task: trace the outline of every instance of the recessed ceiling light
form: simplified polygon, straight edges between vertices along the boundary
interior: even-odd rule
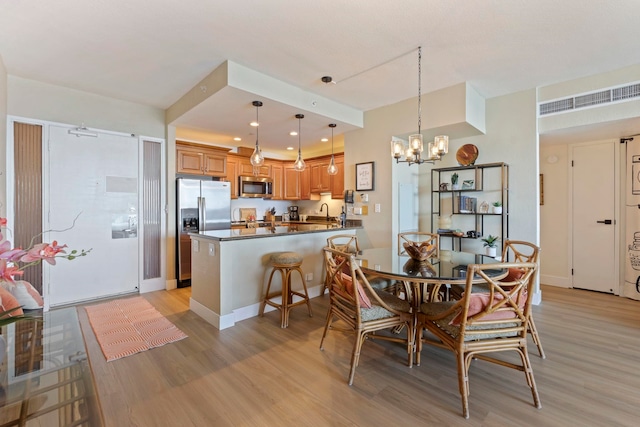
[[[236,141],[240,141],[243,140],[239,137],[234,137],[233,140]]]
[[[259,125],[259,123],[255,121],[251,121],[249,125],[253,127],[258,127]]]
[[[328,138],[323,138],[322,137],[321,142],[328,142]]]
[[[290,147],[292,146],[285,148],[290,151],[294,150],[294,147]]]
[[[292,131],[288,134],[291,136],[297,136],[298,134],[298,132],[296,131]]]

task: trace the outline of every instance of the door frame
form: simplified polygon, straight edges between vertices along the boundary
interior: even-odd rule
[[[622,228],[621,215],[621,180],[618,179],[623,171],[621,168],[621,151],[618,139],[602,139],[598,140],[578,143],[568,144],[568,151],[570,159],[567,163],[569,188],[568,195],[567,224],[571,225],[568,231],[568,258],[570,261],[568,275],[571,279],[571,287],[574,288],[574,275],[572,275],[574,254],[574,232],[573,221],[574,211],[573,206],[575,187],[573,176],[572,164],[573,160],[573,147],[601,144],[608,142],[612,143],[614,148],[614,163],[613,167],[614,179],[614,252],[614,290],[613,295],[621,295],[623,283],[621,283],[621,259],[620,257],[621,243],[624,239],[621,233]]]

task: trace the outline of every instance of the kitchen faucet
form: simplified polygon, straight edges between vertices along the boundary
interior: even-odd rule
[[[321,206],[320,211],[321,213],[323,210],[323,206],[326,206],[327,210],[326,211],[326,220],[329,221],[329,210],[328,205],[327,203],[323,203]]]

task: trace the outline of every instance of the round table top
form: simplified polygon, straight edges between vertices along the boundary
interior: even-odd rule
[[[472,264],[488,264],[500,262],[493,257],[465,252],[449,251],[440,251],[440,258],[430,258],[422,262],[415,261],[407,255],[400,255],[392,248],[373,248],[363,250],[356,254],[356,259],[362,270],[366,272],[392,277],[403,280],[430,282],[440,281],[447,282],[462,282],[466,281],[467,265]],[[483,271],[490,277],[496,277],[507,273],[502,269]]]

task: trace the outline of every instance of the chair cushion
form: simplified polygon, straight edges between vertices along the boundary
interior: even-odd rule
[[[8,291],[4,287],[0,286],[0,313],[4,313],[14,309],[17,309],[9,313],[4,315],[0,315],[0,318],[9,317],[20,316],[24,314],[24,313],[19,303],[15,297]]]
[[[460,314],[455,311],[444,318],[432,321],[439,328],[456,340],[461,334],[461,329],[459,324],[452,324],[452,319]],[[432,316],[440,314],[444,312],[457,303],[454,301],[446,301],[442,302],[430,302],[421,304],[420,311],[425,314]],[[485,334],[474,334],[471,336],[465,336],[465,341],[496,338],[503,337],[513,337],[519,334],[515,332],[496,333],[490,332]],[[466,330],[475,331],[487,329],[517,327],[519,323],[511,322],[489,325],[484,324],[476,325],[467,325]]]
[[[525,273],[525,270],[520,268],[508,268],[508,273],[506,277],[500,280],[500,282],[512,282],[521,279]]]
[[[2,281],[2,286],[14,296],[18,302],[19,305],[24,309],[31,310],[43,308],[44,302],[42,297],[34,287],[29,282],[21,280],[16,280],[14,284],[7,281]]]
[[[393,309],[404,312],[410,312],[411,308],[410,304],[405,300],[399,298],[388,292],[375,290],[376,293],[384,303]],[[370,308],[361,308],[361,317],[362,321],[369,321],[381,319],[395,316],[395,314],[374,303]]]
[[[372,306],[371,302],[369,298],[362,287],[362,286],[356,279],[357,287],[357,294],[362,308],[371,308]],[[353,295],[353,282],[351,276],[342,272],[341,273],[340,279],[349,295],[349,296]],[[339,287],[334,288],[340,293]]]
[[[482,292],[472,292],[469,303],[469,307],[467,315],[467,319],[483,311],[490,304],[490,294]],[[496,312],[483,316],[481,320],[502,320],[517,317],[513,311],[496,311]],[[452,318],[451,323],[453,325],[459,326],[462,319],[462,313],[458,312],[455,317]],[[500,294],[494,293],[494,304],[503,300],[505,298]],[[525,302],[523,297],[518,302],[518,307],[523,308]]]

